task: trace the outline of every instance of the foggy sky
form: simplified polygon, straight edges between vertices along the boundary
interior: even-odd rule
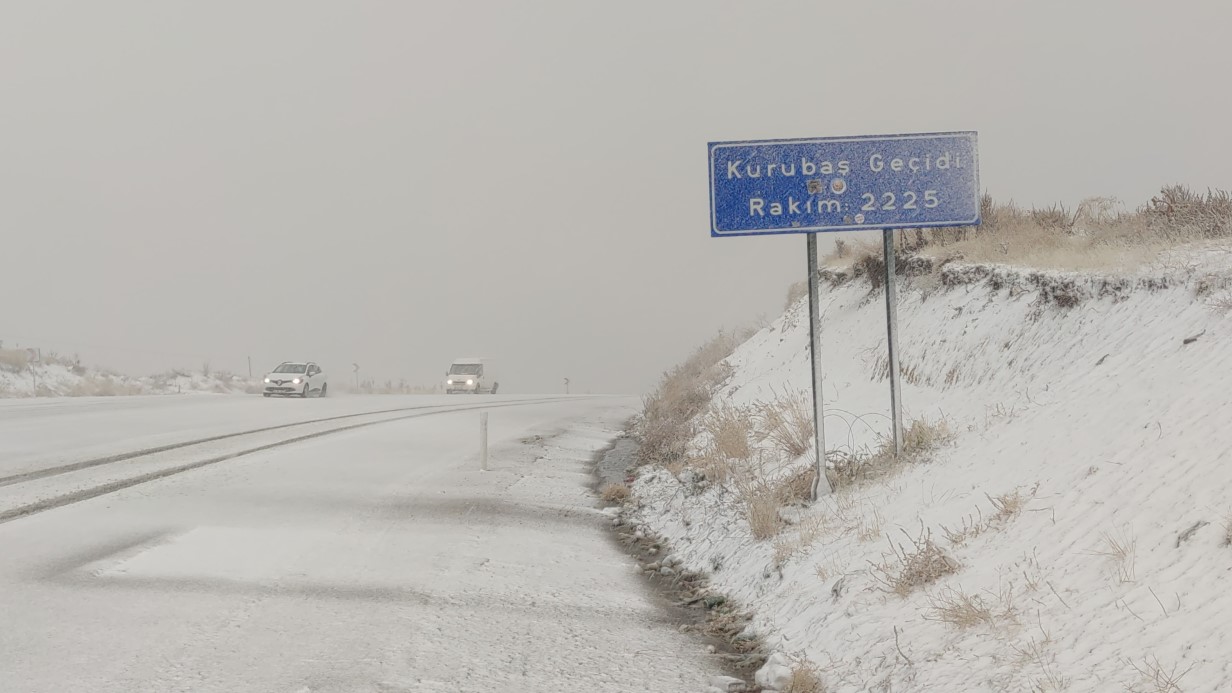
[[[1225,43],[1232,5],[1223,1],[951,2],[395,2],[300,0],[280,2],[37,2],[0,3],[0,340],[54,348],[135,373],[181,366],[263,370],[287,359],[316,359],[337,377],[348,377],[353,361],[372,377],[435,383],[454,356],[478,354],[500,358],[507,391],[557,391],[568,376],[575,392],[639,392],[717,329],[779,312],[787,286],[804,276],[803,237],[708,238],[707,141],[978,129],[981,185],[996,196],[1034,205],[1111,194],[1135,207],[1167,183],[1232,188],[1232,92],[1226,86],[1232,55]]]

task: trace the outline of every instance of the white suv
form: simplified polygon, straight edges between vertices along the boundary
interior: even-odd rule
[[[285,362],[280,364],[264,378],[263,397],[275,395],[309,397],[312,393],[323,398],[327,393],[326,377],[320,367],[311,362]]]

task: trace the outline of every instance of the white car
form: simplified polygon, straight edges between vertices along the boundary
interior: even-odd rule
[[[263,397],[269,397],[274,395],[308,397],[313,394],[322,397],[327,395],[327,383],[325,374],[317,364],[310,362],[283,362],[264,377]]]

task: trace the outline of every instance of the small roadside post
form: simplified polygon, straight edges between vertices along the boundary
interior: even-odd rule
[[[824,411],[821,366],[819,280],[816,239],[817,233],[874,230],[882,232],[886,297],[887,344],[893,443],[897,455],[902,451],[902,422],[898,338],[894,229],[929,228],[978,225],[980,221],[977,132],[976,131],[820,138],[710,142],[708,146],[710,179],[710,237],[807,234],[810,341],[816,474],[812,491],[813,500],[832,491],[825,475]]]
[[[480,461],[481,471],[488,471],[488,412],[480,412]]]

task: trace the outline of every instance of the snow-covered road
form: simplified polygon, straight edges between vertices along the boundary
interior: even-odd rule
[[[590,457],[607,443],[638,403],[627,399],[585,398],[531,402],[501,396],[490,411],[490,472],[478,470],[478,410],[417,410],[417,416],[339,432],[257,452],[0,523],[0,691],[287,691],[701,691],[717,671],[696,642],[676,631],[608,535],[590,494]],[[131,450],[316,418],[399,408],[474,406],[471,398],[354,397],[298,402],[239,397],[202,397],[0,405],[0,476]]]

